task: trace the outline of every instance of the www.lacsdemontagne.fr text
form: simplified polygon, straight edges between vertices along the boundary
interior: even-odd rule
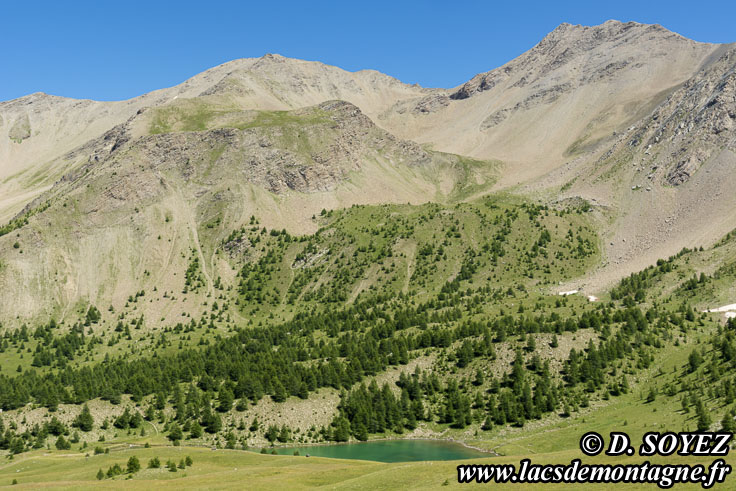
[[[459,483],[608,483],[630,483],[655,484],[661,488],[667,489],[678,483],[699,483],[704,488],[710,488],[717,483],[723,483],[732,468],[722,459],[717,459],[707,466],[699,464],[691,465],[660,465],[647,462],[639,464],[582,464],[579,459],[572,460],[569,464],[532,464],[528,458],[520,461],[518,471],[515,465],[508,464],[494,465],[461,465],[457,467]]]

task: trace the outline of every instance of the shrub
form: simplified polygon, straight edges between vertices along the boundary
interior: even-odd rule
[[[127,464],[127,472],[131,474],[138,472],[141,468],[139,460],[136,456],[131,456],[128,461]]]

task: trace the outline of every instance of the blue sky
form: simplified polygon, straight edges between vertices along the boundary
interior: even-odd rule
[[[618,1],[614,2],[576,1],[515,2],[511,1],[411,2],[374,0],[370,2],[301,0],[297,1],[227,2],[212,0],[206,2],[98,1],[4,2],[0,15],[0,101],[39,91],[70,97],[115,100],[130,98],[152,90],[174,85],[199,72],[232,59],[259,56],[271,52],[302,59],[317,60],[351,70],[374,68],[406,82],[432,87],[454,87],[476,74],[497,67],[527,50],[562,22],[589,25],[599,24],[608,19],[660,24],[691,39],[707,42],[736,42],[736,1]]]

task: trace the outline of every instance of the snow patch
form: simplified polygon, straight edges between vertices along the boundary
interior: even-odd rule
[[[736,311],[736,304],[732,304],[713,309],[709,309],[704,312],[725,312]]]

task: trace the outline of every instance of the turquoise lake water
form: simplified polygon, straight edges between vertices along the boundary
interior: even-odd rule
[[[293,455],[296,450],[302,456],[326,457],[331,458],[363,460],[386,462],[435,461],[473,459],[486,457],[490,458],[492,454],[478,451],[453,442],[433,440],[385,440],[346,444],[279,447],[274,448],[279,455]]]

